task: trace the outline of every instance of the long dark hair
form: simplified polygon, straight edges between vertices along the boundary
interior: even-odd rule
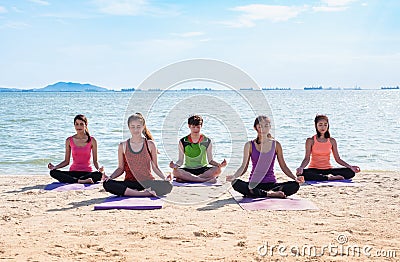
[[[321,134],[318,130],[317,126],[318,122],[320,122],[322,120],[326,120],[328,124],[328,126],[327,130],[324,134],[324,138],[330,138],[329,125],[329,121],[327,116],[325,115],[317,115],[314,120],[316,132],[317,132],[317,137],[320,137],[321,135]]]
[[[144,127],[143,131],[143,135],[149,140],[153,140],[153,137],[149,129],[147,128],[144,117],[143,116],[141,113],[136,113],[132,115],[128,118],[127,124],[128,122],[128,126],[131,121],[137,120],[141,122]]]
[[[88,127],[88,121],[85,115],[79,114],[75,116],[74,120],[74,124],[75,124],[77,120],[81,120],[82,121],[85,123],[85,129],[84,131],[85,133],[88,137],[87,142],[86,140],[87,143],[90,142],[91,138],[89,131],[87,125]]]
[[[253,125],[254,129],[256,129],[256,126],[262,121],[266,121],[271,122],[269,117],[265,115],[260,115],[256,117]],[[261,143],[259,137],[257,133],[256,143],[259,144]],[[269,132],[267,136],[268,138],[272,138],[272,136]]]

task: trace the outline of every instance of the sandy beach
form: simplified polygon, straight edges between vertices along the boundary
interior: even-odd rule
[[[58,192],[42,190],[45,185],[54,181],[48,176],[0,176],[0,224],[1,228],[0,245],[0,257],[2,261],[204,261],[342,261],[346,260],[359,261],[398,261],[400,257],[399,209],[400,205],[400,173],[372,171],[359,173],[354,179],[361,187],[325,187],[301,186],[298,196],[311,200],[318,206],[319,210],[294,211],[247,211],[242,209],[227,192],[217,197],[212,197],[213,188],[200,189],[211,197],[208,202],[194,205],[184,205],[166,202],[161,210],[110,210],[94,211],[93,205],[101,202],[110,195],[100,188],[92,190]],[[360,246],[362,252],[358,255],[340,256],[335,249],[327,251],[321,256],[296,255],[290,251],[294,247],[315,246],[320,254],[323,246],[340,247],[337,237],[348,238],[342,246]],[[174,197],[191,198],[190,193],[198,189],[175,187],[173,191]],[[272,245],[281,246],[281,253],[275,247],[272,254],[270,250]],[[281,174],[277,174],[279,181],[285,180]]]

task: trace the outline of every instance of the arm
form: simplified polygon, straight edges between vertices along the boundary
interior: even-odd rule
[[[232,181],[237,178],[241,176],[247,171],[249,163],[250,157],[250,155],[251,141],[247,142],[246,143],[244,146],[243,156],[242,163],[238,170],[232,175],[227,176],[226,179],[228,181]]]
[[[302,178],[304,177],[301,177],[301,178],[294,176],[290,169],[288,168],[284,159],[283,152],[281,145],[277,140],[276,143],[276,153],[278,161],[279,164],[281,169],[286,175],[294,180],[299,183],[300,183],[304,182]]]
[[[175,163],[174,164],[172,160],[170,163],[170,167],[174,169],[175,169],[183,165],[184,161],[184,149],[182,144],[180,140],[178,146],[178,161]]]
[[[104,170],[104,168],[99,166],[99,165],[97,157],[97,143],[96,139],[92,137],[92,158],[93,164],[98,171],[103,172]]]
[[[213,160],[212,145],[212,143],[210,143],[207,149],[207,155],[208,163],[213,166],[220,167],[224,167],[228,164],[227,163],[225,159],[220,163],[217,162]]]
[[[70,141],[68,137],[65,142],[65,153],[64,160],[57,165],[55,167],[53,164],[49,163],[48,166],[49,169],[53,170],[57,169],[62,168],[69,165],[70,161],[71,153]]]
[[[166,177],[160,169],[158,165],[157,153],[157,149],[155,144],[152,140],[148,140],[147,142],[148,144],[149,150],[151,154],[151,165],[153,170],[158,176],[164,180],[169,180],[171,179],[170,175],[169,177]]]
[[[300,166],[296,169],[296,173],[297,175],[301,175],[303,173],[303,169],[309,164],[311,154],[311,150],[313,145],[313,138],[309,138],[306,140],[305,149],[305,156]]]
[[[357,173],[360,172],[360,168],[357,166],[353,166],[347,163],[343,160],[340,157],[339,152],[338,154],[337,144],[336,140],[334,138],[330,138],[330,139],[332,146],[332,151],[335,161],[339,164],[345,167],[350,168],[353,172]]]
[[[120,176],[124,173],[124,167],[125,163],[124,158],[124,143],[126,142],[122,142],[119,144],[118,151],[118,166],[115,170],[111,175],[111,176],[105,179],[106,180],[110,179],[114,179]]]

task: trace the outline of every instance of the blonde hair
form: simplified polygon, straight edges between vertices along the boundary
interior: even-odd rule
[[[143,131],[143,135],[149,140],[153,140],[153,137],[149,129],[147,128],[144,117],[143,116],[141,113],[135,113],[129,117],[127,122],[129,127],[130,122],[134,121],[136,120],[141,122],[144,127]]]

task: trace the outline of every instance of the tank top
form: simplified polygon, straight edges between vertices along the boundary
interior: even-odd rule
[[[125,180],[132,181],[139,181],[154,180],[151,171],[151,159],[146,139],[140,151],[136,152],[133,151],[130,145],[130,138],[126,142],[126,149],[124,155],[124,162]]]
[[[254,141],[251,141],[252,147],[251,158],[252,164],[252,168],[249,179],[249,183],[275,183],[276,179],[274,173],[274,164],[276,157],[276,151],[275,149],[276,145],[276,141],[273,141],[270,151],[266,152],[259,152],[256,147]]]
[[[92,147],[92,136],[89,142],[84,146],[78,146],[74,143],[73,136],[69,137],[70,144],[72,157],[73,161],[69,169],[71,171],[77,171],[92,172],[92,169],[90,161],[91,157]]]
[[[314,139],[314,143],[311,150],[311,161],[309,167],[310,168],[324,169],[328,169],[332,168],[331,164],[330,163],[330,156],[332,149],[332,145],[330,141],[330,138],[327,138],[327,142],[318,142],[316,135],[314,135],[313,138]]]
[[[211,141],[208,137],[202,135],[197,143],[193,143],[189,135],[184,137],[180,140],[182,144],[184,149],[185,159],[183,167],[186,168],[194,169],[204,167],[208,165],[207,158],[207,149]]]

